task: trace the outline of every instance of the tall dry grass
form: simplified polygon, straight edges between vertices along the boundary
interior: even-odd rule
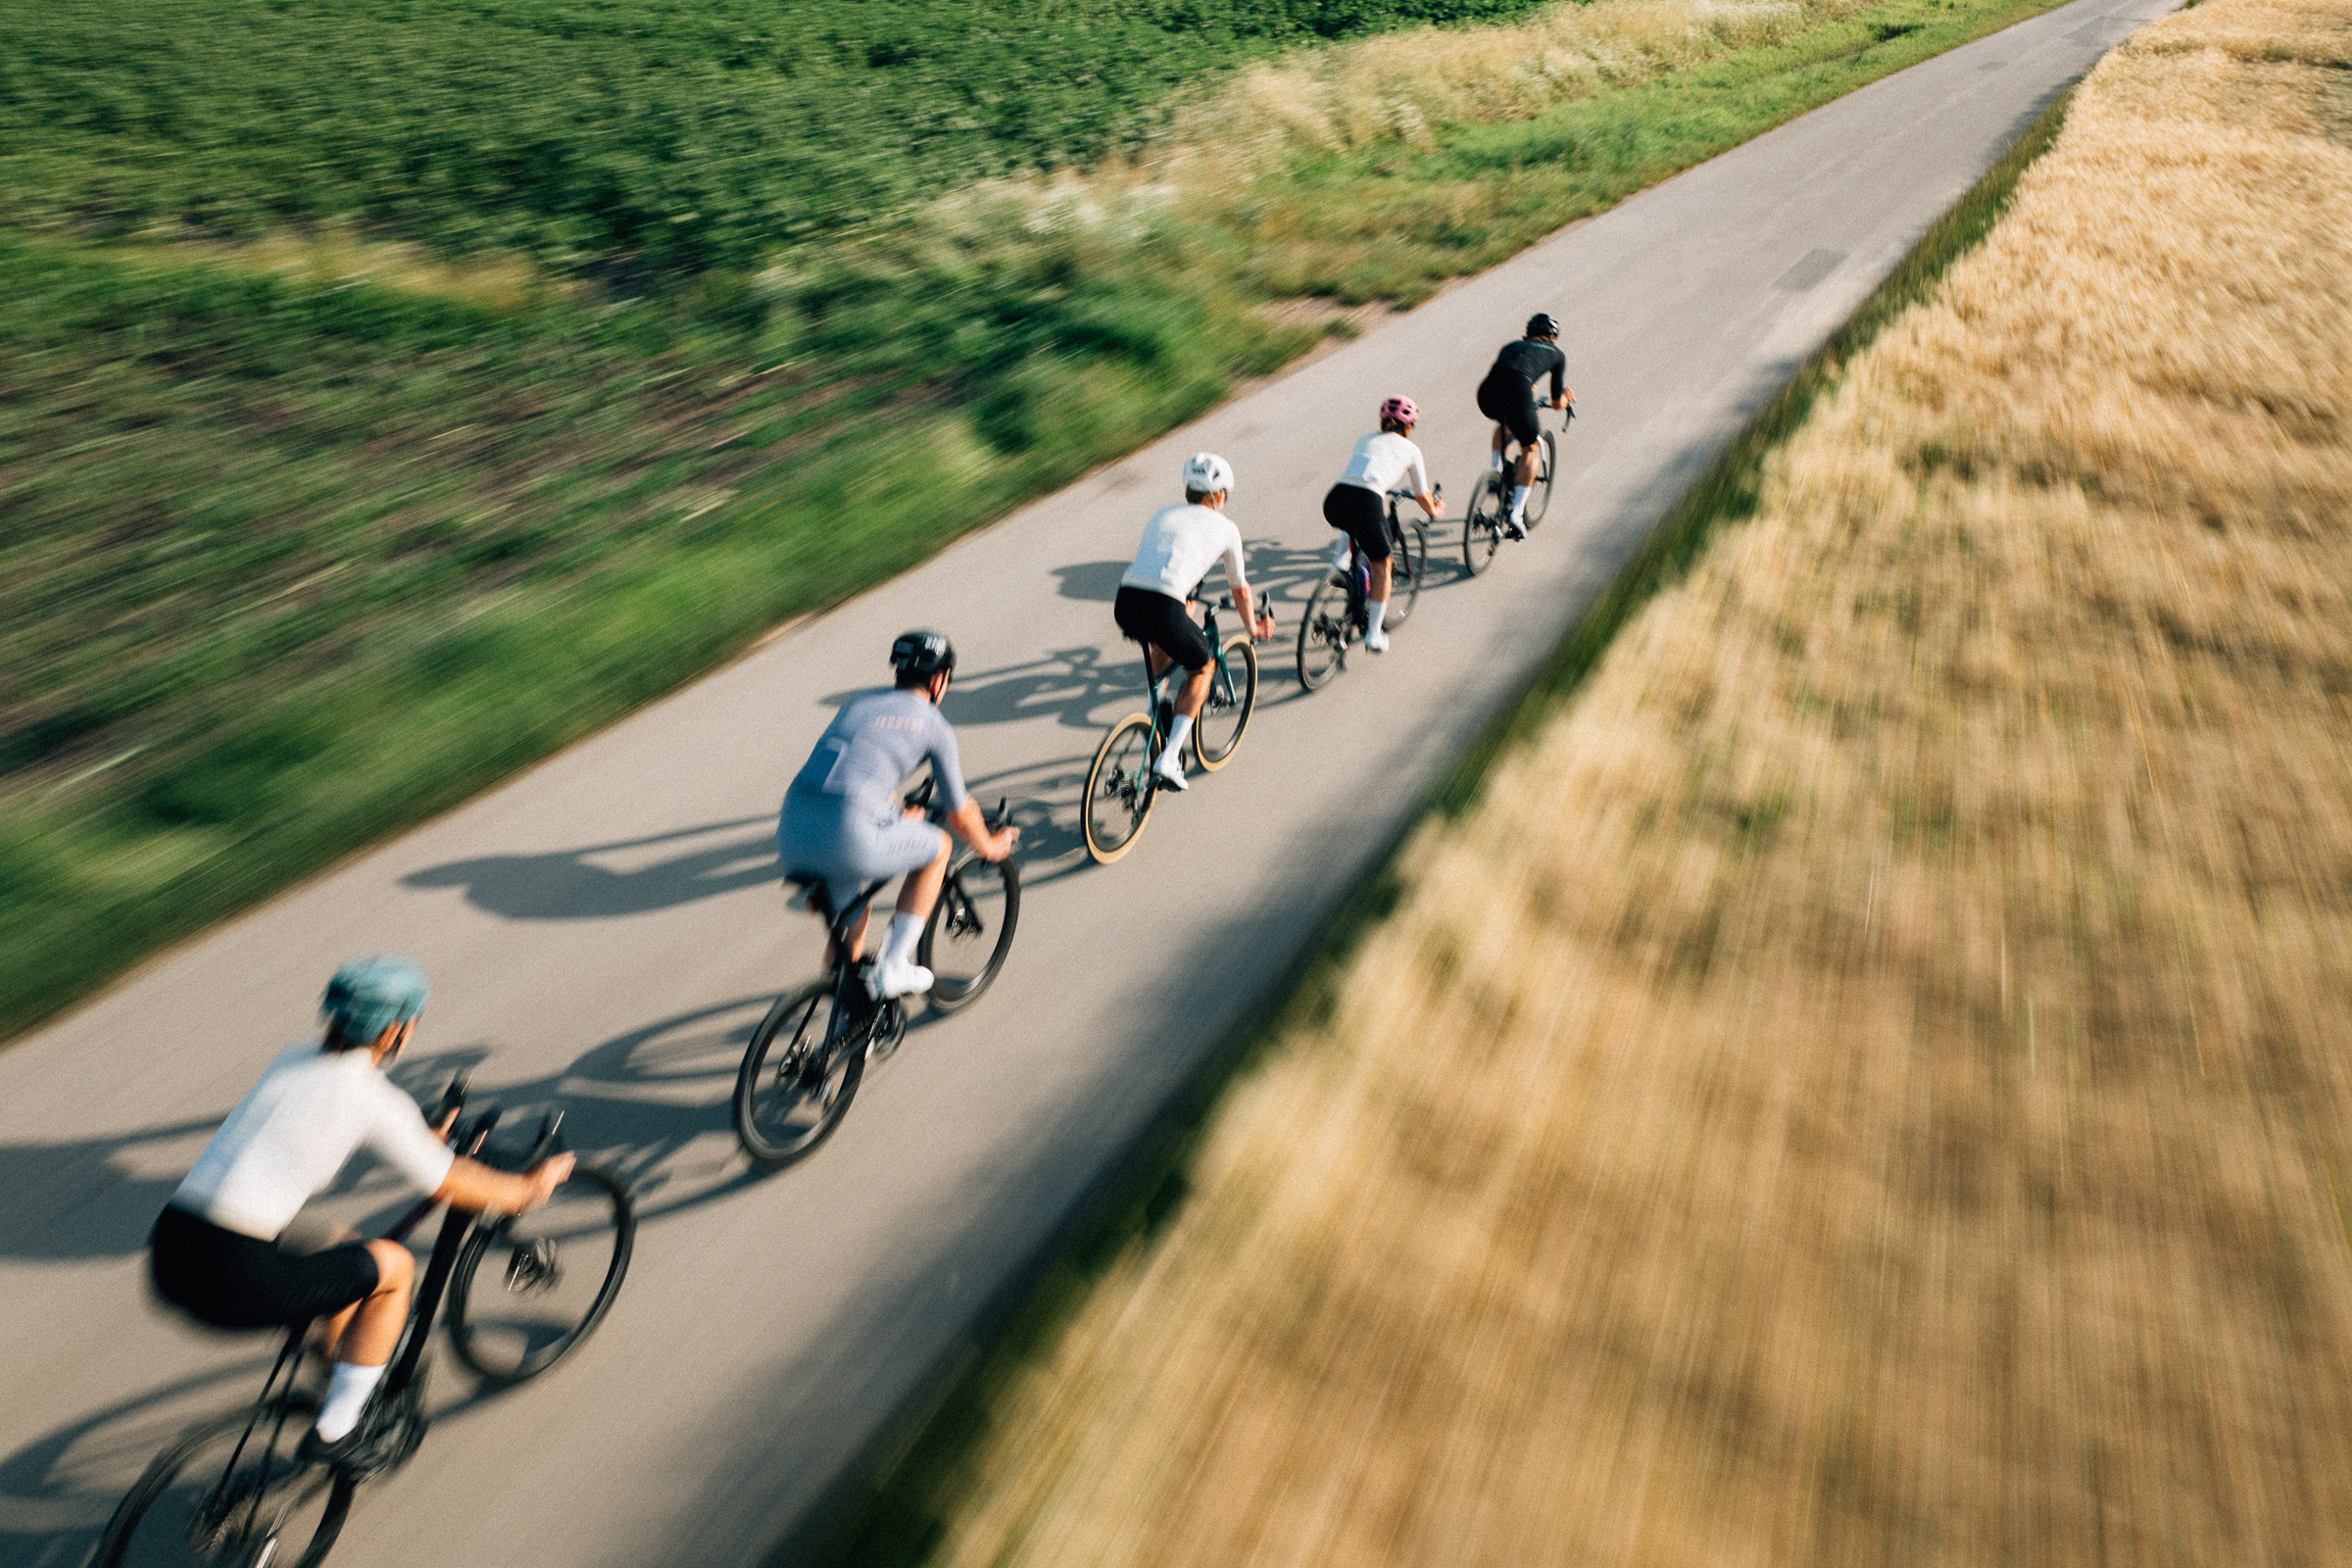
[[[2352,47],[2352,0],[2214,0],[2149,29],[2100,67],[1991,238],[1884,333],[1772,466],[1766,505],[1640,615],[1570,709],[1497,768],[1476,812],[1415,840],[1403,903],[1354,956],[1335,1017],[1295,1031],[1219,1112],[1180,1215],[1103,1280],[1046,1360],[1008,1388],[948,1499],[940,1560],[971,1564],[2315,1564],[2352,1559],[2352,1070],[2345,1022],[2352,973],[2352,152],[2321,112]]]

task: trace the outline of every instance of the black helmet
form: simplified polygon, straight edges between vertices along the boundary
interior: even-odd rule
[[[891,652],[891,663],[895,669],[925,677],[955,669],[956,658],[952,644],[944,634],[928,629],[917,629],[904,633],[895,640]]]
[[[1558,334],[1561,325],[1550,314],[1540,312],[1530,318],[1526,326],[1526,335],[1530,338],[1555,338]]]

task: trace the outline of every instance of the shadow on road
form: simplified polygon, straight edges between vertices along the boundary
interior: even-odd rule
[[[653,912],[775,878],[773,817],[763,814],[639,838],[543,854],[483,857],[426,868],[401,879],[410,888],[465,887],[467,903],[508,919],[534,920],[612,917]],[[619,868],[595,863],[591,857],[608,856],[630,859],[633,852],[712,838],[647,864]]]

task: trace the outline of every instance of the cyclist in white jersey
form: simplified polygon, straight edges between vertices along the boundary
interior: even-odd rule
[[[1392,550],[1386,532],[1386,497],[1403,481],[1427,517],[1434,521],[1443,515],[1443,505],[1433,495],[1423,453],[1409,438],[1419,416],[1413,400],[1399,395],[1387,398],[1379,407],[1380,429],[1358,439],[1346,471],[1324,498],[1325,520],[1344,534],[1334,553],[1334,569],[1347,570],[1350,539],[1368,562],[1367,617],[1363,646],[1371,653],[1385,653],[1391,645],[1382,627],[1393,583]]]
[[[1187,502],[1158,510],[1148,521],[1135,561],[1123,575],[1113,606],[1114,619],[1125,636],[1143,644],[1153,680],[1174,662],[1188,670],[1156,767],[1161,782],[1172,791],[1187,789],[1180,754],[1208,693],[1213,651],[1189,609],[1205,574],[1222,559],[1234,605],[1256,641],[1272,637],[1274,625],[1270,612],[1254,613],[1239,528],[1222,512],[1233,483],[1232,469],[1220,456],[1201,452],[1187,460],[1182,470]]]
[[[320,1347],[333,1360],[324,1405],[304,1446],[310,1455],[334,1463],[389,1359],[407,1319],[415,1257],[402,1243],[379,1239],[301,1253],[281,1248],[278,1240],[306,1202],[328,1186],[359,1147],[368,1146],[415,1187],[460,1209],[512,1213],[543,1204],[570,1173],[574,1156],[561,1153],[516,1176],[455,1154],[382,1070],[408,1044],[430,988],[420,970],[407,958],[380,956],[351,960],[336,971],[321,1002],[327,1031],[285,1048],[229,1114],[159,1218],[151,1239],[150,1275],[161,1297],[211,1326],[232,1329],[290,1327],[324,1319]]]

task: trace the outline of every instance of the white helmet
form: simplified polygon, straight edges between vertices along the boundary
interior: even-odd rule
[[[1189,493],[1207,494],[1232,490],[1234,474],[1225,460],[1213,453],[1201,452],[1190,457],[1183,466],[1183,485]]]

